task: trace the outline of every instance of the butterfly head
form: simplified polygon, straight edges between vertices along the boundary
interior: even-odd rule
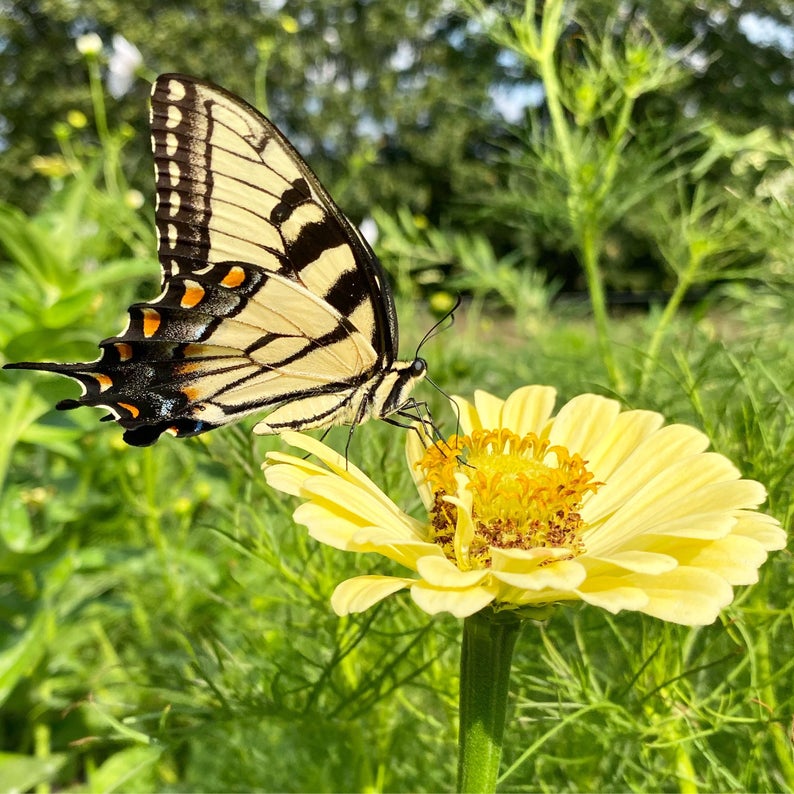
[[[427,375],[427,362],[422,358],[418,357],[411,361],[396,361],[385,374],[373,395],[374,414],[381,419],[404,408],[409,403],[409,397],[414,387]]]

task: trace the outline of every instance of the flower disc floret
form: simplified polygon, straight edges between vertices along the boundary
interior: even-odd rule
[[[584,497],[599,487],[581,457],[532,433],[520,436],[505,427],[497,430],[474,429],[469,435],[451,437],[448,441],[431,445],[415,465],[434,494],[430,517],[433,541],[443,548],[445,556],[464,570],[490,568],[492,561],[491,548],[508,549],[565,548],[571,558],[584,550],[582,535],[586,528],[580,513]],[[456,553],[455,538],[458,526],[458,508],[449,497],[456,494],[463,479],[472,497],[471,516],[475,534],[462,549],[463,554]]]

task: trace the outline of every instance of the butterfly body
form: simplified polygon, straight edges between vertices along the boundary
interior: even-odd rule
[[[153,84],[151,124],[157,191],[156,221],[163,278],[161,295],[151,301],[130,306],[128,326],[120,335],[100,342],[100,359],[85,364],[23,363],[7,366],[55,372],[77,379],[85,391],[78,400],[63,400],[57,407],[103,406],[125,430],[124,441],[139,446],[153,443],[164,431],[179,437],[195,435],[265,409],[271,412],[254,429],[263,434],[364,422],[369,417],[384,418],[405,408],[413,385],[425,376],[424,360],[397,361],[398,331],[394,304],[384,271],[367,243],[339,210],[321,184],[283,135],[255,109],[217,86],[180,75],[163,75]]]

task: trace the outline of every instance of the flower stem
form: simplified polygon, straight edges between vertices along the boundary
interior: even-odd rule
[[[619,393],[624,389],[625,385],[621,370],[615,358],[610,337],[606,293],[604,286],[603,275],[599,260],[602,244],[599,233],[592,219],[583,218],[579,226],[579,247],[586,279],[587,289],[590,298],[596,332],[597,345],[604,365],[608,374],[611,386]]]
[[[461,658],[459,755],[458,762],[458,792],[495,792],[502,747],[512,655],[521,625],[520,619],[508,613],[495,614],[489,609],[466,618],[464,622]]]

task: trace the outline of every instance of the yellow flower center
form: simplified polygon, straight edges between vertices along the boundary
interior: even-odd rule
[[[595,492],[602,483],[596,483],[581,457],[560,446],[553,446],[533,433],[521,437],[507,429],[494,430],[476,430],[464,437],[452,436],[447,443],[441,442],[429,447],[417,465],[434,494],[434,503],[431,512],[432,540],[442,547],[447,557],[465,570],[489,567],[491,563],[491,549],[531,549],[540,547],[568,549],[572,558],[585,550],[582,535],[587,527],[580,514],[583,498],[589,492]],[[464,488],[471,493],[471,522],[464,522],[467,527],[474,526],[474,535],[462,543],[458,533],[462,532],[457,506],[448,501],[447,496],[460,496],[457,475],[463,474],[467,482]]]

